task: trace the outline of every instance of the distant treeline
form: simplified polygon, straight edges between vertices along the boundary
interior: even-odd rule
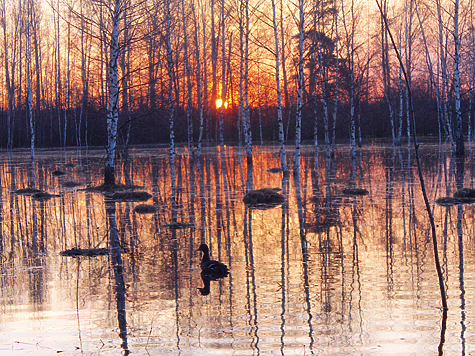
[[[107,110],[87,106],[87,112],[80,128],[77,115],[79,108],[70,109],[58,119],[57,110],[43,110],[34,114],[39,117],[35,121],[36,147],[42,148],[63,146],[64,127],[66,127],[66,146],[88,145],[93,146],[107,146]],[[127,117],[119,114],[119,143],[123,144],[129,131],[129,144],[163,144],[169,142],[169,124],[168,111],[164,108],[152,111],[148,109],[132,111]],[[391,126],[387,103],[383,100],[361,103],[360,120],[357,124],[357,135],[361,127],[361,138],[391,138]],[[276,107],[265,106],[265,107],[250,109],[253,144],[260,144],[261,134],[264,142],[278,142],[278,127]],[[439,136],[439,125],[435,102],[423,92],[415,91],[415,103],[418,135]],[[14,113],[13,128],[13,147],[30,147],[30,131],[25,112],[21,110]],[[238,129],[238,108],[234,105],[226,110],[225,125],[225,142],[236,143],[240,136]],[[348,143],[350,123],[346,112],[350,109],[342,104],[338,109],[339,115],[335,126],[337,142]],[[314,124],[314,112],[309,105],[304,105],[302,113],[302,137],[304,141],[313,140]],[[211,143],[218,143],[218,111],[211,111],[205,121],[205,132],[204,139]],[[176,110],[175,115],[175,128],[176,142],[187,143],[187,125],[185,110]],[[292,144],[295,137],[295,107],[288,111],[284,110],[284,124],[287,144]],[[199,124],[197,112],[193,110],[194,143],[199,133]],[[7,144],[7,129],[0,131],[0,144],[4,149]],[[324,123],[321,119],[318,128],[320,144],[324,144]],[[6,112],[2,110],[0,117],[5,129]],[[402,132],[406,133],[406,120]],[[65,115],[67,121],[65,126],[64,120]]]

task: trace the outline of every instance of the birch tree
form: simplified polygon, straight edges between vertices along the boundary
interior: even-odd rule
[[[3,0],[1,9],[2,23],[4,46],[4,56],[5,76],[7,96],[7,148],[12,149],[12,125],[14,94],[14,89],[12,83],[14,76],[14,72],[12,69],[12,78],[10,75],[10,67],[9,44],[10,42],[7,33],[7,25],[6,4],[6,0]],[[12,66],[14,66],[14,62],[12,62]]]
[[[201,50],[200,41],[200,25],[196,15],[195,3],[194,0],[191,0],[192,13],[193,17],[194,27],[194,42],[195,46],[196,68],[196,76],[197,96],[197,100],[199,116],[199,123],[200,123],[198,140],[197,147],[197,157],[199,162],[201,155],[201,150],[203,138],[204,121],[203,110],[203,99],[202,95],[201,72],[201,55],[200,48]],[[205,75],[206,77],[206,70]],[[204,27],[203,30],[204,33]]]
[[[245,123],[244,127],[245,139],[247,158],[247,162],[248,166],[252,165],[252,137],[250,117],[249,98],[249,35],[250,37],[249,28],[249,0],[245,0],[245,56],[244,61],[245,65],[244,82],[244,115]]]
[[[185,68],[186,82],[187,89],[186,91],[187,95],[186,108],[187,134],[188,152],[190,156],[190,164],[193,153],[193,136],[192,113],[192,106],[193,104],[192,91],[191,70],[189,61],[188,36],[187,26],[187,22],[185,14],[185,4],[184,0],[181,1],[182,6],[182,10],[183,32],[184,37],[183,39]]]
[[[296,135],[294,167],[294,172],[298,172],[300,163],[301,128],[303,93],[304,78],[303,67],[303,50],[304,34],[305,30],[304,25],[304,12],[305,0],[299,0],[299,21],[298,25],[299,31],[298,51],[299,55],[298,60],[298,82],[296,123]]]
[[[226,42],[225,21],[226,18],[225,13],[225,1],[221,0],[221,53],[222,83],[221,86],[222,86],[221,97],[222,103],[219,114],[219,140],[222,151],[224,153],[224,116],[225,112],[226,92],[226,57],[225,52],[226,48],[225,46]]]
[[[355,44],[354,46],[356,20],[355,16],[354,1],[351,0],[349,12],[350,21],[349,25],[346,20],[346,9],[344,4],[345,0],[342,0],[341,6],[342,10],[343,25],[346,37],[347,64],[349,77],[349,93],[350,121],[350,132],[351,154],[353,165],[356,159],[356,137],[355,114],[355,72],[354,58]]]
[[[33,0],[28,0],[27,5],[27,14],[26,37],[26,59],[27,91],[26,110],[27,112],[30,130],[30,147],[31,161],[34,162],[35,156],[35,124],[33,116],[32,103],[32,89],[31,66],[31,42],[32,30],[33,7],[34,5]]]
[[[382,9],[381,20],[381,44],[382,72],[382,76],[384,91],[384,95],[387,101],[389,112],[389,117],[391,125],[391,130],[393,145],[398,146],[400,145],[400,141],[397,140],[396,129],[394,121],[394,110],[392,101],[391,88],[391,71],[389,57],[389,42],[387,30],[384,24],[383,16],[387,18],[387,1],[383,0],[381,5]]]
[[[168,106],[170,138],[169,155],[171,171],[172,183],[172,187],[176,186],[175,185],[175,144],[174,121],[174,92],[173,88],[174,80],[174,75],[173,56],[171,42],[171,19],[170,0],[165,0],[166,24],[166,38],[165,40],[167,60],[168,88]]]
[[[114,7],[111,9],[112,13],[112,30],[110,40],[110,58],[108,71],[109,73],[109,79],[108,83],[109,91],[108,112],[107,123],[108,142],[107,147],[107,155],[104,174],[104,185],[111,185],[115,184],[115,172],[114,163],[117,138],[118,111],[119,87],[119,76],[118,59],[120,54],[119,39],[119,25],[122,11],[124,5],[123,0],[114,0]]]
[[[279,142],[281,167],[285,176],[288,172],[286,160],[285,145],[284,128],[282,108],[282,98],[280,78],[279,43],[277,22],[276,19],[276,11],[275,0],[272,0],[273,20],[273,24],[275,47],[275,72],[276,80],[277,102],[277,108],[279,131]]]
[[[459,0],[455,0],[454,5],[454,80],[455,102],[456,125],[455,140],[456,145],[455,154],[458,156],[464,156],[465,152],[464,147],[463,133],[462,120],[461,103],[460,80],[460,71],[459,67],[460,63],[460,48],[459,25]]]

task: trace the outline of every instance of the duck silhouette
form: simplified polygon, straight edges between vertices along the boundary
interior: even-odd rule
[[[215,280],[223,278],[228,276],[229,272],[228,267],[224,264],[218,261],[210,259],[209,250],[208,246],[205,244],[201,244],[198,250],[203,253],[200,265],[202,271],[201,274],[203,281],[205,281],[205,278],[211,280]]]

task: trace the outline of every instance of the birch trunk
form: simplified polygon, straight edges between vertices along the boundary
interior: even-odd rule
[[[289,95],[288,86],[288,80],[286,66],[285,43],[284,29],[283,10],[283,0],[280,0],[280,18],[281,46],[281,61],[283,81],[284,97],[285,103],[285,107],[286,115],[283,116],[287,118],[287,127],[289,127],[290,118],[291,112]],[[287,130],[287,137],[288,135],[288,128]]]
[[[413,12],[414,0],[409,0],[409,11],[406,15],[406,68],[408,79],[409,85],[412,85],[412,52],[412,30]],[[407,85],[405,89],[406,97],[406,115],[407,131],[408,147],[412,146],[411,145],[411,134],[410,115],[410,111],[407,104],[409,101],[409,90]]]
[[[212,84],[211,101],[211,105],[215,108],[217,97],[217,65],[218,59],[216,37],[215,23],[214,6],[215,0],[211,0],[211,50],[212,72]]]
[[[107,128],[108,136],[107,155],[104,174],[104,184],[109,185],[115,184],[115,172],[114,163],[117,138],[118,109],[119,89],[118,67],[119,49],[119,26],[121,11],[123,4],[123,0],[115,0],[112,16],[112,29],[110,41],[110,47],[109,78],[109,98],[108,109]]]
[[[336,10],[334,13],[333,20],[336,29],[335,30],[336,35],[335,42],[336,61],[335,68],[335,87],[334,94],[335,98],[334,102],[333,123],[332,129],[331,152],[331,156],[334,156],[335,152],[336,136],[336,125],[338,113],[339,95],[339,86],[340,76],[339,67],[340,63],[339,44],[338,22]],[[352,19],[353,23],[352,27],[353,31],[352,32],[354,36],[354,16]],[[336,1],[335,2],[334,7],[337,8]],[[353,10],[353,0],[351,5]]]
[[[396,130],[394,120],[394,111],[392,102],[391,89],[391,75],[389,59],[389,51],[388,36],[387,31],[385,27],[383,19],[381,19],[381,30],[382,42],[381,40],[382,48],[381,46],[382,54],[382,70],[383,80],[384,94],[387,101],[388,105],[391,127],[391,131],[393,143],[394,146],[398,146],[396,134]],[[382,16],[387,17],[387,1],[385,0],[382,5]]]
[[[173,82],[174,84],[173,65],[173,56],[171,44],[171,29],[170,6],[170,0],[165,0],[166,10],[166,42],[167,62],[168,84],[168,103],[169,119],[170,141],[169,156],[172,181],[172,186],[175,186],[175,145],[174,122],[174,104],[173,106],[174,99]]]
[[[300,164],[300,156],[301,134],[302,103],[303,83],[304,85],[303,74],[303,51],[304,29],[304,10],[305,0],[299,0],[299,47],[298,78],[298,83],[296,123],[296,137],[294,167],[294,172],[298,172]]]
[[[453,149],[455,149],[455,136],[453,133],[451,121],[449,118],[448,99],[449,87],[447,69],[447,60],[446,45],[444,42],[444,33],[443,31],[445,26],[443,22],[442,17],[443,8],[439,0],[437,0],[438,27],[439,31],[439,49],[440,65],[442,74],[441,93],[440,91],[441,111],[442,116],[441,120],[445,128],[448,133],[450,142],[451,142]]]
[[[41,90],[42,86],[41,75],[41,66],[40,45],[38,35],[40,31],[39,25],[39,17],[37,14],[38,9],[34,7],[33,12],[34,19],[33,30],[33,42],[35,54],[36,74],[36,94],[35,92],[36,98],[36,118],[39,120],[41,112]],[[44,138],[44,134],[41,129],[40,135],[41,133]]]
[[[275,0],[272,0],[273,18],[274,37],[275,43],[275,64],[277,99],[277,108],[279,131],[279,142],[280,152],[281,168],[285,175],[287,175],[288,171],[286,160],[285,145],[284,128],[282,108],[282,98],[280,78],[279,45],[278,32],[276,18],[276,11]]]
[[[3,0],[1,9],[2,13],[2,22],[4,42],[4,54],[5,76],[7,95],[7,148],[11,149],[13,145],[12,140],[12,123],[13,105],[14,95],[11,81],[10,77],[9,64],[10,59],[9,56],[9,42],[7,34],[6,4],[6,0]]]
[[[30,136],[30,149],[31,161],[34,162],[35,156],[35,124],[33,116],[32,105],[32,90],[31,67],[31,41],[33,1],[29,0],[27,4],[27,22],[28,20],[26,31],[26,58],[27,92],[27,96],[26,105],[27,115],[29,120]]]
[[[222,152],[224,154],[224,122],[225,106],[224,104],[226,100],[226,67],[225,44],[225,1],[223,0],[221,2],[221,17],[222,23],[221,44],[222,58],[221,56],[222,66],[222,89],[221,96],[222,104],[220,109],[219,118],[219,140]]]
[[[353,171],[356,171],[355,165],[356,159],[356,134],[355,111],[355,93],[354,52],[355,24],[354,3],[352,0],[350,6],[351,26],[351,30],[348,29],[349,25],[346,20],[346,16],[344,8],[344,1],[342,0],[343,26],[345,31],[346,39],[347,62],[350,85],[349,92],[350,120],[350,132],[351,154],[352,164],[354,168]],[[356,176],[353,177],[356,181]]]
[[[81,148],[82,144],[82,138],[81,134],[82,128],[82,123],[86,118],[86,113],[88,98],[88,74],[86,65],[87,63],[87,55],[86,51],[87,41],[85,38],[86,29],[85,28],[85,21],[83,15],[83,11],[82,0],[81,1],[81,76],[82,86],[81,103],[77,133],[77,143]]]
[[[433,69],[432,60],[431,61],[430,51],[428,46],[423,24],[421,20],[417,5],[417,2],[415,5],[415,10],[418,20],[424,45],[427,62],[428,67],[431,78],[431,80],[435,90],[437,102],[437,109],[439,121],[439,143],[441,140],[441,132],[442,126],[448,130],[448,136],[451,143],[453,148],[454,146],[453,137],[451,127],[452,126],[447,124],[444,118],[443,107],[443,96],[440,90],[440,86]]]
[[[245,108],[244,106],[245,112],[244,118],[245,120],[245,136],[246,144],[247,162],[248,166],[252,165],[253,160],[252,157],[252,135],[250,118],[249,97],[249,0],[245,0],[245,5],[245,61],[244,90]]]
[[[463,135],[461,104],[460,81],[460,71],[459,67],[460,57],[460,48],[459,25],[459,0],[455,0],[454,17],[454,78],[455,100],[456,124],[456,131],[455,135],[456,147],[455,154],[460,157],[465,155]]]
[[[184,36],[184,54],[186,78],[187,92],[186,114],[187,128],[187,134],[188,152],[190,159],[193,155],[193,135],[192,112],[192,93],[191,70],[189,60],[188,40],[187,23],[185,13],[185,4],[184,0],[182,0],[182,16]]]
[[[124,122],[126,129],[124,143],[127,147],[130,138],[130,134],[131,124],[129,107],[130,65],[130,48],[129,41],[130,41],[128,29],[128,14],[127,10],[128,6],[128,0],[124,0],[124,8],[122,12],[123,22],[123,40],[122,49],[120,55],[120,62],[122,78],[121,79],[122,109],[121,109]]]
[[[201,149],[203,137],[204,122],[203,109],[202,87],[201,80],[201,64],[200,41],[200,36],[199,29],[200,31],[199,23],[197,20],[195,7],[194,0],[192,0],[191,4],[194,24],[194,39],[195,45],[196,67],[196,71],[197,97],[199,117],[200,126],[197,147],[197,157],[199,161],[201,154]]]
[[[208,87],[207,53],[206,38],[206,12],[203,5],[201,6],[201,10],[203,34],[203,71],[204,69],[203,78],[203,100],[204,98],[203,107],[203,112],[205,124],[204,127],[204,134],[205,138],[204,139],[207,146],[209,143],[209,131],[210,109]]]
[[[60,27],[59,4],[58,0],[57,5],[55,19],[56,17],[55,24],[56,58],[56,66],[55,70],[56,78],[56,105],[58,125],[57,129],[58,129],[59,140],[62,147],[64,147],[62,127],[61,123],[62,111],[62,92],[61,69],[61,59],[60,36]]]

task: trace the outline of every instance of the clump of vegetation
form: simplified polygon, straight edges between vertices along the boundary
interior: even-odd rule
[[[42,192],[41,190],[33,188],[22,188],[24,189],[19,189],[15,191],[15,194],[20,195],[31,195]]]
[[[342,190],[342,194],[349,196],[365,196],[369,194],[369,191],[365,189],[361,188],[346,188]]]
[[[154,205],[142,204],[140,204],[134,207],[134,212],[138,213],[139,214],[150,214],[154,213],[157,209]]]
[[[126,191],[124,192],[117,192],[113,194],[110,198],[115,201],[130,202],[143,202],[148,200],[153,196],[147,192],[143,191]]]
[[[243,202],[250,207],[254,208],[263,209],[268,209],[282,204],[285,200],[284,196],[279,193],[280,188],[261,188],[263,189],[253,190],[249,191],[244,197]]]
[[[193,223],[188,223],[178,222],[176,223],[167,224],[163,225],[159,225],[161,226],[159,227],[166,228],[173,230],[189,228],[191,228],[195,226]]]
[[[110,251],[106,248],[100,248],[84,249],[74,248],[72,249],[71,249],[60,252],[60,255],[70,257],[78,257],[82,256],[91,257],[101,256],[108,255]]]
[[[462,188],[458,190],[452,195],[456,198],[460,198],[475,199],[475,189],[469,188]]]
[[[69,181],[62,182],[61,186],[68,188],[73,188],[78,186],[85,185],[83,184],[78,182],[70,181]]]
[[[267,172],[274,173],[278,173],[282,172],[282,169],[278,167],[273,167],[275,168],[271,168],[267,170]]]
[[[435,201],[438,205],[443,206],[452,206],[462,204],[471,204],[475,203],[475,189],[467,188],[461,188],[454,193],[452,197],[443,197],[439,198]]]
[[[88,187],[83,190],[90,192],[94,192],[108,194],[116,192],[131,190],[137,189],[142,187],[140,187],[135,185],[115,184],[102,184],[98,186]]]
[[[59,197],[59,195],[56,195],[45,192],[38,192],[34,194],[33,193],[32,197],[34,200],[41,201],[46,201],[54,197]]]
[[[54,170],[52,173],[52,175],[58,177],[66,175],[66,173],[60,170]]]

